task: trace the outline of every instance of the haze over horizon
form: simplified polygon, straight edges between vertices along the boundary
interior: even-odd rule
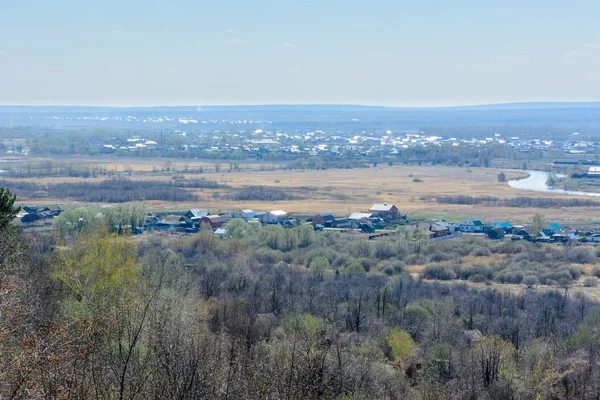
[[[44,3],[28,0],[3,5],[0,25],[0,105],[168,106],[341,104],[409,107],[452,106],[531,102],[562,102],[599,101],[600,83],[596,73],[600,66],[600,31],[595,27],[600,11],[598,1],[585,0],[556,4],[536,0],[524,3],[513,0],[492,4],[462,0],[447,8],[432,1],[407,4],[386,0],[370,5],[357,0],[307,1],[297,4],[260,0],[255,2],[163,1],[106,1],[91,5],[66,0]]]

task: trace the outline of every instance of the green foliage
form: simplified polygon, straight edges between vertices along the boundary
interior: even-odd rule
[[[533,218],[533,221],[531,225],[529,233],[532,235],[536,235],[540,233],[544,228],[546,225],[546,221],[544,215],[539,213],[536,213]]]
[[[314,277],[320,280],[322,280],[325,274],[329,267],[329,262],[327,258],[320,256],[318,256],[311,261],[310,265],[309,270]]]
[[[0,187],[0,229],[4,229],[9,226],[16,215],[21,211],[21,206],[15,207],[14,204],[16,200],[16,196],[14,195],[7,189]]]
[[[52,227],[55,234],[64,239],[74,238],[81,233],[85,235],[104,233],[108,232],[108,225],[99,207],[88,207],[80,207],[68,209],[62,212],[59,216],[54,219]]]
[[[79,236],[71,248],[57,249],[51,272],[52,277],[61,284],[67,295],[66,300],[63,304],[63,311],[71,317],[87,317],[104,312],[117,300],[120,295],[126,294],[138,283],[141,266],[137,256],[136,247],[127,238],[121,238],[111,235],[84,234]]]
[[[342,275],[349,275],[365,273],[366,272],[364,267],[361,263],[357,262],[352,262],[345,267],[339,270]]]
[[[251,236],[255,233],[255,228],[244,220],[240,218],[235,218],[227,223],[226,232],[226,238],[241,239],[247,238]]]
[[[548,173],[548,176],[546,181],[546,185],[550,187],[554,187],[559,181],[559,180],[556,174],[552,171]]]
[[[577,331],[570,340],[571,344],[578,348],[583,348],[589,346],[598,346],[600,343],[600,307],[596,306],[591,309],[586,316],[581,324],[577,326]]]
[[[404,361],[411,357],[416,346],[416,345],[409,333],[403,330],[396,329],[392,329],[387,336],[387,343],[390,347],[392,356],[394,361]]]
[[[424,380],[443,383],[453,379],[455,374],[455,369],[452,354],[452,347],[447,344],[437,344],[426,356],[424,360],[422,369]]]

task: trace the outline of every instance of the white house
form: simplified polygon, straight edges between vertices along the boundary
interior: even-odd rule
[[[348,218],[349,220],[353,220],[358,221],[365,219],[368,220],[372,215],[373,214],[369,213],[353,212]]]
[[[256,212],[250,209],[244,209],[246,210],[241,210],[241,217],[247,220],[256,217]]]
[[[263,216],[262,222],[268,224],[274,224],[278,223],[287,219],[288,215],[285,211],[279,210],[274,210],[276,211],[271,211],[267,213]]]
[[[457,224],[457,230],[461,232],[483,232],[484,230],[484,225],[481,220],[474,218],[469,218]]]

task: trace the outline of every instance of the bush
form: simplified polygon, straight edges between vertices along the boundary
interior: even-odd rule
[[[440,251],[436,251],[429,255],[430,260],[434,262],[448,261],[453,259],[456,258],[454,254],[450,252]]]
[[[518,284],[522,282],[523,278],[523,273],[520,271],[508,271],[504,270],[496,274],[495,279],[497,281],[501,283],[509,283]]]
[[[478,257],[487,257],[491,255],[493,253],[486,247],[478,247],[471,252],[471,255]]]
[[[586,287],[597,287],[598,285],[598,278],[594,277],[589,277],[584,280],[583,285]]]
[[[375,257],[379,259],[386,259],[394,256],[397,254],[392,243],[386,240],[380,240],[375,243],[374,250]]]
[[[595,257],[592,252],[587,248],[581,247],[577,247],[568,250],[566,254],[566,259],[570,262],[582,264],[595,262]]]
[[[528,288],[532,288],[534,286],[539,284],[540,283],[538,277],[534,275],[527,275],[523,278],[522,283],[525,284]]]
[[[572,282],[573,278],[572,273],[566,268],[562,268],[564,269],[560,269],[544,273],[541,277],[541,282],[547,285],[551,285],[559,283],[564,284]]]
[[[388,260],[381,262],[378,266],[378,270],[383,272],[388,275],[400,274],[403,270],[405,268],[405,264],[401,261],[397,260]]]
[[[262,248],[254,251],[254,256],[258,262],[263,263],[267,265],[273,265],[283,260],[283,253],[278,250],[274,250],[267,248]]]
[[[482,283],[486,281],[487,281],[487,279],[484,275],[480,274],[475,274],[470,276],[469,276],[468,280],[471,282],[478,283]]]
[[[592,270],[592,275],[594,275],[596,277],[600,278],[600,266],[595,266]]]
[[[456,273],[451,269],[447,266],[439,264],[430,264],[423,269],[422,276],[427,279],[448,280],[456,279],[457,277]]]
[[[404,262],[408,265],[423,265],[428,263],[429,261],[428,257],[425,256],[421,254],[412,254],[404,259]]]

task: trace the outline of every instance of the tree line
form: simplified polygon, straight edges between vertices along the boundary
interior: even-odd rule
[[[564,207],[598,207],[600,202],[591,199],[579,198],[538,197],[520,196],[512,198],[503,198],[495,196],[448,195],[440,195],[420,198],[423,200],[429,200],[435,198],[436,203],[445,204],[474,205],[479,204],[485,204],[486,206],[503,207],[522,207],[541,208]]]

